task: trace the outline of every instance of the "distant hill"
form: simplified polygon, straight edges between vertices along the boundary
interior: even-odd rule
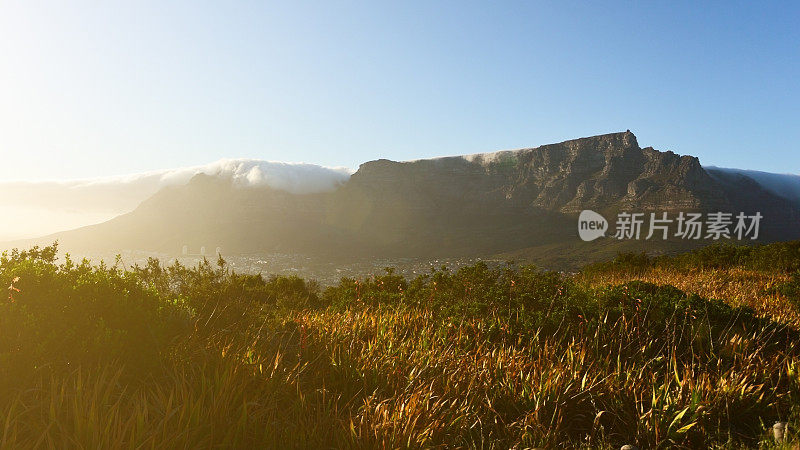
[[[270,252],[301,253],[328,259],[359,257],[407,257],[500,256],[566,267],[602,258],[622,249],[665,252],[697,246],[704,242],[683,240],[619,241],[609,237],[583,243],[577,236],[577,213],[592,208],[613,222],[618,212],[760,212],[764,217],[761,224],[761,241],[800,239],[800,203],[797,197],[783,194],[744,172],[702,167],[697,158],[640,147],[633,133],[626,131],[520,150],[402,162],[380,160],[364,163],[348,180],[330,192],[292,193],[265,185],[241,185],[228,176],[196,175],[187,184],[165,187],[129,213],[100,224],[55,234],[34,241],[42,243],[58,239],[66,249],[101,251],[132,249],[179,254],[183,246],[213,249],[220,246],[225,254]]]

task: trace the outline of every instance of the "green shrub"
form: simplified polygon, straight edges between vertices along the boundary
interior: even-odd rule
[[[62,265],[55,264],[56,245],[40,249],[35,247],[29,251],[5,253],[0,258],[0,279],[7,283],[16,278],[14,296],[0,302],[0,371],[5,380],[24,380],[36,371],[56,372],[118,359],[129,363],[131,375],[142,376],[158,366],[160,353],[178,330],[182,305],[161,302],[158,294],[140,282],[134,274],[106,265],[92,266],[85,260],[77,264],[68,257]]]
[[[739,268],[762,271],[788,273],[800,270],[800,241],[790,241],[750,246],[721,242],[702,247],[692,251],[675,255],[663,255],[652,258],[645,253],[619,253],[613,260],[589,264],[582,268],[582,272],[586,273],[613,272],[624,272],[631,273],[655,267],[670,268],[683,270],[702,269],[724,269]]]

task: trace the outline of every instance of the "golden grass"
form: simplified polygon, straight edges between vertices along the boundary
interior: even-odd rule
[[[643,281],[661,285],[672,285],[686,292],[695,293],[704,297],[723,300],[733,306],[748,306],[764,316],[782,323],[787,323],[800,328],[800,312],[789,303],[787,299],[778,294],[768,294],[766,290],[792,278],[789,274],[757,271],[740,268],[718,269],[702,269],[682,270],[670,268],[656,267],[649,269],[634,271],[622,271],[593,273],[589,275],[578,275],[579,279],[593,286],[616,285],[635,280]]]
[[[177,317],[188,322],[153,358],[158,358],[150,376],[132,377],[124,362],[103,360],[68,371],[37,367],[30,380],[15,380],[16,389],[0,389],[1,448],[111,448],[115,449],[196,448],[616,448],[629,442],[643,448],[773,447],[768,427],[776,420],[789,420],[791,429],[800,422],[800,361],[795,347],[799,317],[787,300],[766,291],[789,277],[739,269],[683,271],[656,268],[633,273],[577,275],[574,286],[556,274],[526,273],[527,294],[494,284],[487,270],[475,270],[466,289],[453,278],[432,287],[447,293],[446,301],[463,302],[470,313],[449,313],[409,297],[413,288],[392,290],[380,283],[355,283],[355,299],[325,306],[281,306],[246,296],[220,268],[219,274],[200,272],[186,284],[201,298]],[[752,308],[788,328],[763,319],[737,322],[732,313],[712,323],[712,303],[700,299],[707,317],[693,317],[695,310],[661,291],[650,304],[627,294],[602,296],[602,288],[632,280],[673,285],[684,291]],[[536,310],[513,316],[527,305],[553,305],[558,300],[577,307],[550,323]],[[138,286],[121,273],[105,298],[116,299]],[[528,302],[511,309],[513,295],[529,294]],[[647,315],[663,306],[670,313],[655,320]],[[25,319],[24,298],[11,309]],[[489,301],[478,296],[480,288],[494,296]],[[368,288],[382,300],[368,302]],[[14,343],[13,323],[5,338]],[[218,292],[239,296],[233,302]],[[45,301],[38,311],[51,312]]]
[[[171,360],[166,377],[139,383],[121,382],[124,367],[115,365],[43,381],[2,404],[3,429],[2,448],[430,448],[610,447],[628,441],[644,447],[693,447],[692,440],[686,440],[692,429],[724,430],[727,424],[791,401],[800,383],[800,361],[794,358],[765,356],[755,349],[756,336],[737,336],[733,365],[720,358],[681,364],[655,339],[638,340],[635,320],[602,323],[594,328],[571,328],[557,336],[533,335],[525,340],[503,329],[508,325],[504,318],[477,319],[442,325],[428,309],[380,307],[343,310],[301,311],[286,318],[281,331],[252,331],[249,339],[233,341],[213,337],[205,341],[202,354],[185,360]]]
[[[624,358],[610,347],[631,345],[619,336],[635,334],[633,322],[605,323],[592,330],[573,330],[573,337],[537,336],[528,341],[515,340],[510,334],[493,343],[487,340],[488,322],[479,320],[437,329],[429,311],[380,308],[337,313],[317,312],[300,315],[299,320],[314,332],[313,338],[330,358],[334,371],[347,377],[339,382],[358,387],[367,394],[359,408],[350,411],[351,428],[358,441],[377,448],[428,447],[446,443],[452,447],[521,448],[534,446],[603,447],[619,441],[623,433],[643,447],[692,445],[684,438],[693,427],[723,427],[737,416],[755,414],[768,404],[787,400],[788,392],[774,392],[763,380],[771,376],[790,377],[797,386],[797,360],[744,355],[735,367],[723,368],[721,360],[682,365],[674,359],[663,361],[661,355],[650,359]],[[634,355],[652,354],[660,343],[649,339]],[[706,364],[717,365],[717,370],[709,370]]]

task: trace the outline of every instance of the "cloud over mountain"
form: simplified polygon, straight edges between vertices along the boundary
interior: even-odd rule
[[[505,151],[395,163],[383,160],[362,164],[361,174],[354,176],[349,186],[358,180],[372,177],[386,182],[381,188],[393,193],[402,185],[409,184],[409,193],[421,192],[420,176],[431,174],[429,189],[449,189],[459,196],[466,195],[464,190],[487,196],[503,190],[506,200],[513,199],[523,206],[532,202],[543,205],[557,204],[564,211],[608,203],[604,197],[615,193],[648,196],[659,183],[651,180],[628,180],[624,175],[656,170],[642,176],[659,178],[669,171],[665,168],[657,170],[653,167],[673,167],[670,184],[687,173],[701,177],[686,185],[705,186],[712,190],[704,197],[707,201],[712,193],[722,202],[720,186],[699,179],[709,175],[724,185],[751,186],[739,191],[752,193],[762,189],[800,206],[800,176],[702,166],[696,159],[640,148],[633,133],[627,132],[574,140],[533,149]],[[251,159],[223,159],[210,164],[93,179],[29,182],[0,182],[0,203],[5,220],[0,223],[0,242],[40,236],[102,222],[131,211],[162,188],[187,184],[195,175],[202,174],[230,179],[235,187],[268,187],[291,194],[329,193],[352,178],[353,170],[341,167],[331,168],[312,164],[275,162]],[[515,188],[480,185],[512,170],[521,171],[517,182],[528,182]],[[457,169],[468,172],[478,181],[460,187],[452,180],[445,179]],[[682,200],[673,193],[665,197],[676,205],[692,206],[692,194]],[[596,172],[599,179],[576,180],[578,175]],[[414,167],[420,168],[416,172],[399,174],[388,170],[404,168],[409,171]],[[410,197],[395,199],[395,206],[411,202]],[[415,205],[429,204],[430,196],[418,199]],[[573,173],[575,183],[560,185]],[[648,159],[655,161],[643,168],[636,165]],[[452,167],[450,171],[435,171],[438,166]],[[396,225],[399,219],[394,218],[384,225]],[[364,188],[370,196],[374,185]],[[603,164],[616,166],[605,171]],[[623,174],[608,178],[607,173]],[[546,173],[552,176],[552,180],[543,178]],[[597,158],[605,154],[611,159]],[[356,216],[344,214],[354,220]]]
[[[134,209],[139,203],[165,186],[185,184],[194,176],[200,173],[231,178],[237,186],[266,186],[296,194],[326,192],[334,189],[349,178],[353,170],[341,167],[334,168],[304,163],[289,163],[247,159],[224,159],[204,165],[93,179],[26,182],[0,182],[0,208],[6,212],[7,219],[0,223],[0,240],[34,237],[58,231],[101,222]]]

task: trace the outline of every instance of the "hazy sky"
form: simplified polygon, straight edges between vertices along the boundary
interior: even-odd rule
[[[703,164],[800,173],[800,7],[798,3],[724,2],[697,7],[694,2],[412,2],[198,2],[0,1],[0,180],[91,177],[207,163],[224,157],[243,157],[352,167],[375,158],[406,159],[534,146],[582,136],[632,129],[642,145],[699,156]]]

